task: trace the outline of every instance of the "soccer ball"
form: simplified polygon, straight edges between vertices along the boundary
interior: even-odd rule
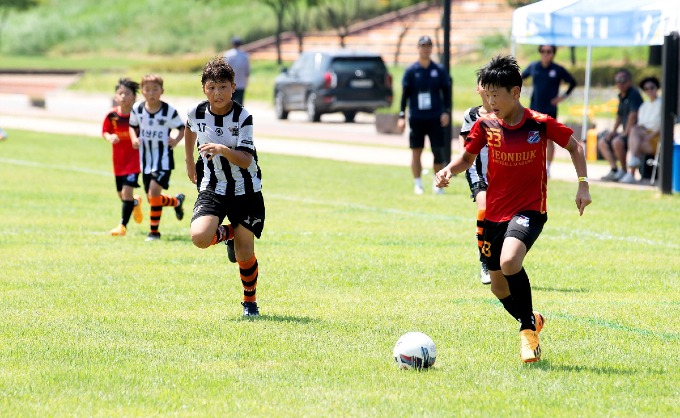
[[[396,343],[393,352],[393,356],[400,369],[425,369],[431,367],[435,362],[437,353],[435,344],[431,338],[422,332],[408,332],[400,337]]]

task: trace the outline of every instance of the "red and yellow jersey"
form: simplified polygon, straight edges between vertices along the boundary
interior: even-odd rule
[[[119,107],[114,107],[107,115],[103,123],[102,133],[117,134],[120,141],[113,145],[113,159],[114,175],[119,176],[130,174],[140,173],[140,162],[139,151],[133,148],[129,133],[129,114],[122,114]]]
[[[486,218],[494,222],[504,222],[509,220],[520,211],[534,210],[545,214],[547,197],[546,151],[547,140],[551,139],[561,147],[566,147],[573,131],[549,116],[526,108],[521,122],[514,126],[510,126],[492,114],[480,118],[473,126],[468,136],[467,151],[478,155],[484,146],[488,144],[488,168],[487,177],[488,181]]]

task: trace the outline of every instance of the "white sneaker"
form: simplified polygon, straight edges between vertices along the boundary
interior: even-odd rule
[[[444,190],[445,189],[434,186],[433,185],[433,190],[432,188],[433,194],[442,195],[444,194]]]
[[[481,264],[480,277],[482,284],[487,285],[491,283],[490,275],[487,267],[485,263],[483,261]]]
[[[619,183],[632,184],[636,183],[636,181],[634,177],[631,173],[626,173],[624,176],[619,179]]]
[[[635,168],[639,167],[641,163],[640,159],[636,156],[632,155],[628,160],[628,164],[629,168]]]
[[[424,192],[422,186],[418,185],[414,185],[414,194],[418,195],[422,195]]]
[[[613,181],[617,182],[621,179],[627,174],[625,170],[619,169],[612,180]]]

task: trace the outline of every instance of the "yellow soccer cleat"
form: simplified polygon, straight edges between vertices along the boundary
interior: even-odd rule
[[[143,221],[142,204],[142,200],[140,196],[136,195],[134,197],[135,205],[133,209],[133,217],[135,222],[139,224]]]
[[[110,231],[110,234],[113,236],[125,236],[126,234],[126,228],[124,225],[120,224],[115,228]]]
[[[520,354],[522,361],[526,363],[535,362],[539,361],[541,356],[541,351],[538,333],[528,329],[520,331]]]

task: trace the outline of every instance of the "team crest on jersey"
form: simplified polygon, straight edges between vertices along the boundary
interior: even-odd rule
[[[218,127],[215,129],[215,133],[219,136],[222,136],[224,132],[222,128]]]
[[[521,215],[520,215],[516,221],[516,223],[523,227],[528,228],[529,226],[529,218],[525,216]]]
[[[158,123],[160,126],[164,126],[166,122],[166,120],[164,119],[160,119],[159,118]]]
[[[233,137],[234,136],[238,137],[239,135],[239,128],[237,127],[228,127],[228,129],[231,133]]]
[[[529,131],[528,136],[527,142],[530,144],[535,144],[539,142],[540,140],[540,136],[539,131]]]

